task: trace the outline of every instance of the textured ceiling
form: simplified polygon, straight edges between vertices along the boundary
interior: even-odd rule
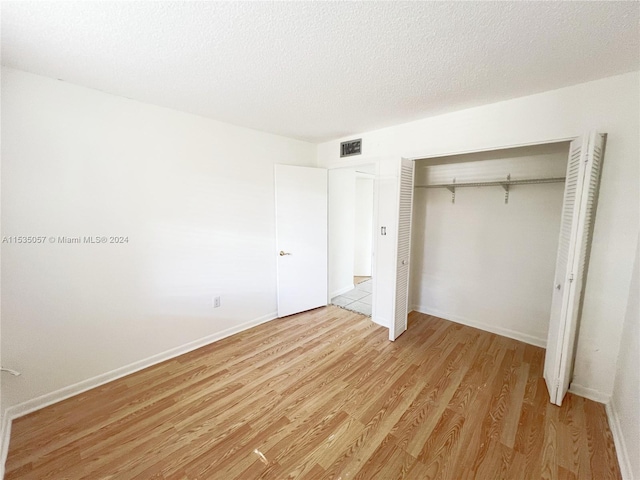
[[[391,125],[449,111],[535,93],[640,69],[639,2],[115,2],[2,2],[2,7],[2,64],[115,94],[252,128],[316,142]]]

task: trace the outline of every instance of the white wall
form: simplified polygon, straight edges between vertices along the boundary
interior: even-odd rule
[[[377,196],[374,207],[374,253],[372,321],[390,329],[394,321],[395,315],[397,260],[399,190],[399,179],[401,163],[401,157],[378,161],[377,166]],[[383,227],[386,233],[382,234]]]
[[[130,243],[101,245],[77,244],[2,245],[2,362],[22,372],[21,378],[3,376],[3,407],[10,407],[202,339],[212,338],[276,316],[276,262],[274,212],[274,163],[314,166],[316,149],[313,145],[166,109],[10,69],[2,69],[2,235],[73,236],[127,236]],[[221,295],[221,308],[212,309],[212,296]]]
[[[374,190],[374,179],[362,176],[356,176],[355,185],[355,208],[354,231],[354,267],[353,274],[356,276],[371,276],[372,254],[373,214]]]
[[[4,477],[5,465],[5,461],[8,451],[10,430],[9,425],[8,418],[5,414],[4,404],[2,398],[2,377],[7,374],[0,371],[0,479]],[[1,305],[2,285],[1,276],[0,274],[0,365],[2,362],[2,352],[1,348],[2,342],[1,326],[2,322]],[[1,198],[1,180],[0,183],[0,210],[2,205]],[[0,246],[0,266],[2,261],[2,249]],[[0,222],[0,232],[4,231]]]
[[[443,189],[415,189],[412,237],[411,302],[414,310],[470,325],[541,346],[546,344],[556,258],[564,183],[512,186],[508,204],[504,203],[504,191],[501,187],[457,188],[455,204],[450,191]],[[441,165],[424,165],[425,161],[416,161],[416,185],[451,183],[454,177],[457,183],[500,180],[510,173],[512,179],[563,177],[567,168],[568,142],[551,147],[512,149],[496,153],[461,155],[446,158],[449,163]]]
[[[634,265],[632,282],[630,287],[626,314],[621,341],[614,389],[610,405],[614,415],[612,428],[616,434],[616,448],[625,480],[640,479],[640,424],[640,278],[640,238],[639,238]]]
[[[353,280],[354,262],[353,252],[355,243],[354,234],[355,210],[355,169],[335,169],[328,172],[328,238],[329,249],[328,256],[329,286],[328,290],[330,299],[354,288]]]
[[[612,392],[617,358],[625,313],[639,221],[639,132],[640,75],[635,72],[574,86],[428,118],[418,121],[352,136],[362,139],[363,157],[361,161],[402,156],[414,158],[458,152],[468,152],[575,137],[594,128],[608,135],[588,279],[586,284],[584,308],[577,349],[573,388],[578,386],[583,394],[606,401]],[[339,157],[339,144],[344,138],[318,145],[318,161],[321,166],[338,166],[343,162]]]

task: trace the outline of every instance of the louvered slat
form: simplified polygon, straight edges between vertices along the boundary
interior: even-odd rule
[[[580,165],[582,146],[580,142],[576,142],[572,149],[567,170],[563,207],[556,271],[559,272],[565,272],[563,277],[556,280],[564,283],[568,274],[569,249],[571,240],[572,225],[574,220],[574,214],[576,198],[576,193],[579,179]]]

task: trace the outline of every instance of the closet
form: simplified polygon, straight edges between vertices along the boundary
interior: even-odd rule
[[[479,328],[547,348],[545,375],[552,402],[560,405],[569,385],[582,292],[588,259],[590,231],[594,217],[604,137],[595,133],[573,141],[415,160],[410,264],[409,309]]]
[[[559,236],[567,157],[569,149],[568,143],[557,144],[444,157],[416,161],[415,168],[410,302],[414,310],[483,329],[540,346],[546,345],[551,304],[551,294]],[[510,182],[531,181],[544,182],[548,179],[562,179],[551,183],[508,184],[507,176]]]

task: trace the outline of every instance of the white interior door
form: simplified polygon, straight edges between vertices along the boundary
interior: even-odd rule
[[[568,163],[559,242],[548,337],[545,359],[544,374],[552,403],[560,406],[568,389],[572,374],[573,366],[576,334],[590,246],[591,233],[597,198],[604,142],[604,136],[596,133],[575,140],[571,143]]]
[[[278,306],[278,318],[327,305],[327,171],[323,169],[282,165],[275,165],[276,217],[277,296]]]
[[[395,340],[407,329],[408,301],[411,235],[411,226],[414,184],[414,161],[402,159],[399,183],[399,207],[397,249],[396,280],[394,311],[394,318],[390,330],[390,340]]]

